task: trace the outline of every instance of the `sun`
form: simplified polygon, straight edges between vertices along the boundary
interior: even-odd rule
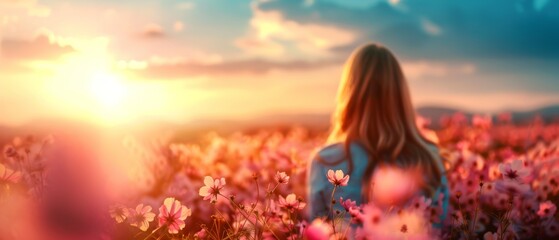
[[[103,71],[93,73],[90,79],[90,83],[89,89],[93,99],[96,101],[99,106],[106,110],[119,110],[122,106],[125,95],[126,88],[119,77],[112,73]]]
[[[131,90],[131,83],[126,80],[126,76],[116,71],[114,65],[114,61],[106,50],[106,42],[98,42],[94,41],[90,43],[85,43],[81,46],[80,51],[69,55],[52,65],[48,70],[54,73],[44,84],[48,94],[48,100],[52,102],[55,107],[53,110],[71,118],[106,125],[112,125],[126,122],[132,118],[136,110],[130,100]]]
[[[123,77],[107,69],[101,68],[87,74],[84,91],[87,96],[83,96],[89,100],[89,110],[91,118],[98,123],[111,125],[126,122],[133,114],[134,108],[129,103],[129,86]]]

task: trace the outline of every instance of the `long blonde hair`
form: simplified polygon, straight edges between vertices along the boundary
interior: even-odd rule
[[[383,165],[395,165],[402,168],[419,168],[424,176],[422,188],[426,194],[432,196],[439,185],[444,169],[437,163],[438,159],[434,152],[429,150],[429,144],[433,144],[421,135],[416,125],[415,114],[406,80],[399,63],[393,54],[386,48],[377,44],[368,44],[357,49],[349,58],[346,63],[339,88],[336,111],[333,117],[332,127],[328,142],[333,143],[344,143],[351,173],[353,165],[349,149],[350,143],[355,142],[359,143],[369,153],[369,162],[363,178],[363,199],[368,202],[372,175],[376,166]]]

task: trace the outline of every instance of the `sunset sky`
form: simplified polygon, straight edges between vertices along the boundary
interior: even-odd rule
[[[240,119],[272,114],[313,113],[329,113],[332,109],[343,62],[355,47],[371,41],[382,43],[392,49],[402,62],[416,106],[441,105],[483,112],[491,112],[514,109],[521,110],[559,103],[559,0],[470,0],[466,1],[358,0],[254,1],[244,0],[129,0],[118,1],[0,0],[0,125],[18,125],[38,119],[53,119],[64,118],[111,123],[150,121],[185,122],[190,120],[211,118]]]

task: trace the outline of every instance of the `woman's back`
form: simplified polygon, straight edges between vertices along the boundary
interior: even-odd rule
[[[328,170],[341,170],[346,174],[350,174],[349,182],[346,186],[337,188],[334,199],[339,200],[341,196],[344,199],[350,199],[360,205],[364,203],[363,190],[363,179],[370,160],[374,161],[376,159],[370,159],[369,154],[360,144],[354,142],[349,145],[349,155],[342,143],[333,144],[325,147],[318,152],[310,164],[308,179],[308,194],[310,215],[310,219],[329,216],[329,212],[331,197],[333,186],[328,180],[327,175]],[[432,205],[438,204],[437,200],[441,192],[444,196],[442,199],[443,213],[440,220],[444,220],[447,212],[449,196],[448,183],[444,173],[441,178],[441,185],[437,189],[434,195]],[[405,179],[400,178],[396,179],[392,178],[387,178],[387,175],[382,176],[378,173],[379,178],[374,179],[371,183],[371,187],[375,190],[383,189],[383,186],[400,186],[404,183]],[[427,195],[420,189],[418,188],[410,194],[413,196],[423,196]],[[438,149],[433,145],[430,151],[435,151],[438,155]],[[382,192],[374,195],[381,196],[385,196],[388,194]],[[399,199],[398,202],[406,203],[408,199]],[[397,166],[392,166],[396,169],[404,169]],[[341,207],[335,205],[336,209]],[[369,201],[375,201],[374,198]]]

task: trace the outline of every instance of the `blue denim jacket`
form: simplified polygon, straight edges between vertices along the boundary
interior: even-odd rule
[[[327,180],[327,172],[329,169],[336,170],[343,170],[346,175],[349,169],[343,144],[339,143],[324,147],[310,163],[307,179],[308,183],[308,207],[310,211],[310,220],[320,217],[328,216],[328,210],[330,206],[330,200],[333,187],[331,183]],[[353,164],[353,169],[347,186],[339,187],[336,191],[334,200],[339,201],[340,197],[354,201],[359,205],[362,205],[362,179],[368,163],[368,154],[365,149],[355,142],[350,145],[350,152]],[[439,196],[440,192],[444,194],[443,203],[443,213],[441,217],[441,222],[444,220],[448,212],[449,194],[448,181],[444,173],[441,180],[441,187],[438,188],[435,196]],[[340,205],[336,204],[336,209],[342,210]],[[432,150],[438,152],[438,148],[434,147]],[[433,205],[435,205],[437,199],[433,199]],[[316,160],[320,157],[322,162]]]

